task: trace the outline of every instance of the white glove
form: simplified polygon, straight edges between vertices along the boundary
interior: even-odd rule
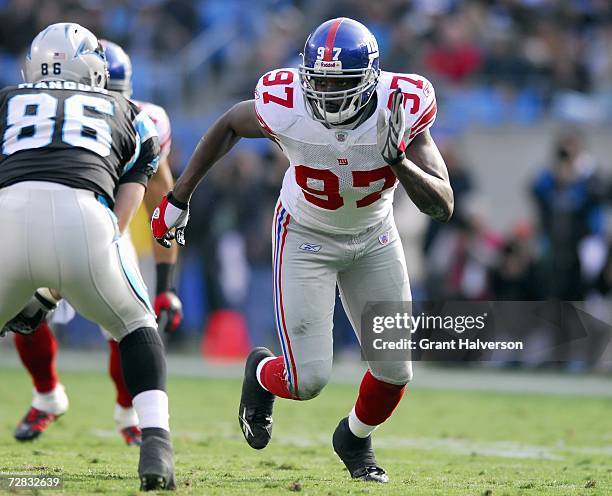
[[[405,117],[405,112],[403,102],[405,97],[399,88],[393,93],[391,110],[384,108],[379,110],[377,125],[377,146],[384,160],[390,165],[394,165],[402,161],[405,157],[404,151],[405,145],[403,139],[406,128]]]

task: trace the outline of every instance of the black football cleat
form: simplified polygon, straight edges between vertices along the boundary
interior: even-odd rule
[[[56,420],[60,416],[31,407],[18,425],[14,433],[15,439],[19,441],[31,441],[37,438],[48,428],[49,424]]]
[[[138,470],[140,482],[140,491],[166,490],[173,490],[176,488],[174,471],[173,451],[169,432],[159,428],[146,428],[142,430],[142,443],[140,447],[140,457]]]
[[[256,376],[257,366],[263,359],[276,356],[266,348],[258,347],[251,351],[246,362],[239,411],[239,425],[247,442],[253,449],[262,449],[267,446],[271,438],[273,422],[272,413],[275,396],[263,388],[259,383]]]
[[[348,421],[348,417],[344,417],[339,423],[333,435],[333,449],[343,462],[351,475],[352,478],[367,481],[382,483],[388,483],[389,479],[384,469],[378,466],[376,462],[371,440],[371,436],[364,438],[360,438],[354,435],[350,430]]]

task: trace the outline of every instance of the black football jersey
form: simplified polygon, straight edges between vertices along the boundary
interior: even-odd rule
[[[120,94],[68,81],[49,81],[33,84],[23,84],[0,90],[0,188],[24,181],[41,181],[54,182],[76,188],[89,190],[103,196],[112,206],[117,185],[124,182],[138,182],[145,185],[157,168],[160,150],[156,129],[150,119],[131,102]]]

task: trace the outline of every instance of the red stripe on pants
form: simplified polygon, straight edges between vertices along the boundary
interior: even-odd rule
[[[281,321],[282,331],[285,337],[285,342],[287,349],[289,364],[291,367],[293,382],[294,397],[298,398],[298,385],[297,370],[291,347],[290,338],[287,329],[285,318],[282,293],[282,269],[283,255],[287,233],[287,227],[290,220],[290,216],[287,212],[285,221],[282,230],[282,236],[281,245],[279,253],[279,261],[277,278],[279,301],[279,307],[281,315]]]

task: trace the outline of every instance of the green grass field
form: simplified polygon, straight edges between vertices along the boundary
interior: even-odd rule
[[[416,390],[408,392],[394,417],[374,434],[379,462],[388,470],[392,482],[384,486],[352,481],[331,449],[330,438],[337,422],[352,407],[356,386],[330,385],[317,399],[302,403],[277,400],[273,442],[261,452],[250,449],[242,439],[236,419],[240,382],[236,380],[215,380],[196,378],[170,378],[169,387],[176,458],[178,494],[219,495],[301,494],[470,495],[534,495],[565,494],[599,495],[612,494],[612,400],[604,398]],[[136,476],[137,450],[125,447],[112,427],[113,395],[109,379],[101,372],[66,373],[61,376],[71,399],[71,410],[37,441],[26,445],[15,442],[11,434],[19,416],[25,412],[30,400],[30,385],[23,370],[0,368],[0,472],[59,474],[64,475],[64,494],[137,494],[138,481]]]

